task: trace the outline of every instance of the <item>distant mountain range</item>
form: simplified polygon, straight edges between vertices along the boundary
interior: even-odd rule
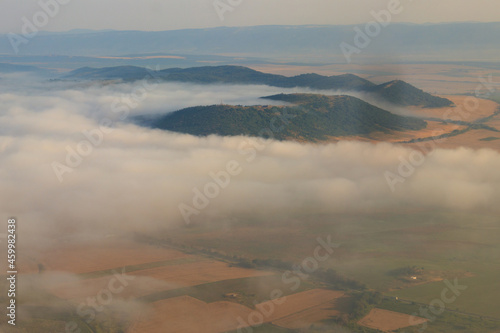
[[[388,133],[394,131],[421,130],[427,126],[426,121],[417,118],[400,116],[381,109],[352,96],[329,96],[314,94],[280,94],[262,98],[290,102],[295,106],[245,106],[223,105],[200,106],[187,108],[162,116],[153,118],[141,117],[135,118],[138,122],[149,127],[201,136],[213,134],[228,136],[244,135],[271,138],[279,140],[293,140],[309,142],[318,142],[325,141],[338,136],[366,136],[374,132],[381,132]]]
[[[441,107],[450,106],[454,104],[447,99],[431,95],[407,83],[397,80],[378,85],[352,74],[347,74],[335,76],[324,76],[316,74],[306,74],[290,77],[279,75],[264,73],[248,68],[240,66],[216,66],[196,67],[184,69],[180,68],[173,68],[152,72],[144,68],[132,66],[120,66],[105,68],[81,68],[69,73],[63,79],[80,80],[99,80],[118,79],[126,81],[139,80],[152,75],[156,78],[166,81],[173,81],[203,84],[217,83],[222,84],[260,84],[284,88],[300,87],[321,90],[336,90],[369,93],[391,103],[404,106]]]
[[[353,26],[342,26],[326,25],[227,27],[150,32],[144,31],[77,31],[62,33],[41,33],[27,43],[19,46],[19,55],[116,56],[157,53],[197,55],[237,55],[241,57],[251,56],[282,61],[327,62],[346,62],[339,45],[344,42],[352,45],[356,34],[354,26],[364,30],[364,24]],[[500,23],[470,23],[416,24],[392,23],[382,29],[381,33],[359,54],[353,56],[353,61],[375,58],[386,63],[401,61],[498,61],[500,46]],[[0,35],[0,54],[15,55],[7,35]]]
[[[4,63],[0,63],[0,73],[5,73],[3,74],[10,73],[18,73],[20,72],[25,73],[29,72],[38,73],[44,73],[49,71],[47,71],[34,66],[23,65]]]

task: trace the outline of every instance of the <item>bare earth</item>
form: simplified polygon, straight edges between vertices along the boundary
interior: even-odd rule
[[[271,322],[278,320],[305,310],[319,306],[341,297],[344,296],[344,292],[330,290],[318,289],[313,289],[288,296],[283,299],[283,303],[275,305],[275,309],[268,319]],[[263,308],[271,307],[271,300],[260,304]]]
[[[247,319],[252,310],[242,305],[230,302],[222,302],[206,303],[197,299],[187,296],[182,296],[155,302],[149,311],[140,315],[138,321],[129,329],[128,333],[158,332],[167,333],[196,333],[200,332],[215,333],[236,330],[240,325],[238,317]]]
[[[236,303],[228,302],[222,302],[206,303],[188,296],[175,297],[153,303],[149,310],[139,315],[137,320],[127,333],[152,332],[180,332],[185,333],[196,332],[218,333],[235,330],[264,322],[268,322],[285,327],[290,326],[299,326],[304,327],[339,313],[335,301],[344,296],[344,292],[319,289],[315,289],[291,295],[274,301],[269,301],[258,304],[255,310]],[[193,320],[193,314],[196,314],[196,320]]]
[[[317,323],[329,318],[338,316],[344,312],[343,305],[350,298],[343,296],[339,297],[327,302],[282,318],[273,322],[273,324],[290,329],[308,329],[312,324]]]

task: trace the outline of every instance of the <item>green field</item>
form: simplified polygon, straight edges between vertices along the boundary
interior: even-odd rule
[[[456,278],[468,287],[449,308],[481,315],[500,318],[500,290],[496,287],[500,270],[500,220],[493,214],[472,214],[452,212],[428,212],[416,210],[410,213],[384,213],[350,216],[329,216],[320,214],[295,217],[301,223],[281,221],[274,224],[247,219],[241,219],[229,227],[216,225],[200,226],[169,233],[176,241],[190,247],[214,250],[228,256],[240,256],[250,259],[280,259],[297,264],[312,255],[317,243],[316,238],[331,235],[332,240],[342,245],[322,265],[365,284],[372,289],[413,301],[427,303],[439,296],[445,278],[452,281]],[[408,266],[423,268],[416,281],[410,281],[407,277],[395,276],[390,272]]]
[[[434,333],[462,332],[465,333],[476,333],[499,332],[500,328],[500,321],[492,320],[482,317],[467,316],[448,311],[446,311],[439,315],[435,316],[429,311],[431,315],[430,319],[426,327],[422,325],[399,330],[396,332],[405,333],[416,333],[424,329],[425,332]],[[411,315],[419,314],[422,305],[418,304],[408,304],[403,302],[386,299],[376,307],[397,312],[405,313]],[[429,309],[426,305],[423,307]]]
[[[298,289],[294,291],[284,285],[280,274],[276,275],[244,278],[227,280],[210,283],[156,293],[140,298],[140,301],[147,302],[153,302],[168,298],[186,295],[193,297],[208,303],[220,301],[231,301],[239,303],[254,309],[254,301],[260,303],[270,299],[271,291],[275,289],[280,289],[284,296],[303,291],[315,288],[315,284],[305,281],[301,283]],[[238,295],[236,299],[229,299],[224,296],[229,293],[235,293]]]

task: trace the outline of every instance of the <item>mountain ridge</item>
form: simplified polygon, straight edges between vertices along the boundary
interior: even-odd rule
[[[334,90],[370,93],[391,103],[404,106],[441,107],[452,106],[453,104],[450,100],[429,94],[403,81],[392,81],[378,85],[353,74],[345,74],[333,76],[325,76],[313,73],[303,74],[290,77],[260,72],[244,66],[225,65],[223,66],[208,66],[184,68],[170,68],[156,71],[152,71],[145,68],[134,66],[126,66],[95,68],[81,68],[73,71],[63,77],[63,79],[81,80],[112,79],[121,79],[127,81],[131,81],[143,79],[148,75],[164,81],[171,81],[201,84],[261,84],[283,88],[308,88],[320,90]]]

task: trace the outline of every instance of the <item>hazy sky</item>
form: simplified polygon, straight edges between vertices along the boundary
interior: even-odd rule
[[[42,15],[37,17],[43,25],[43,30],[60,31],[75,29],[156,30],[166,30],[188,28],[198,28],[222,26],[238,26],[280,24],[292,25],[299,24],[355,24],[369,21],[372,9],[378,11],[388,7],[390,1],[400,1],[403,11],[392,18],[393,22],[433,23],[463,21],[500,21],[500,0],[479,0],[475,1],[465,0],[140,0],[1,0],[0,5],[0,33],[11,32],[19,33],[23,25],[22,17],[26,17],[31,23],[41,9],[40,3],[68,2],[64,5],[60,5],[59,12],[44,23]],[[213,6],[216,1],[223,4],[231,4],[232,10],[222,13],[223,21]]]

